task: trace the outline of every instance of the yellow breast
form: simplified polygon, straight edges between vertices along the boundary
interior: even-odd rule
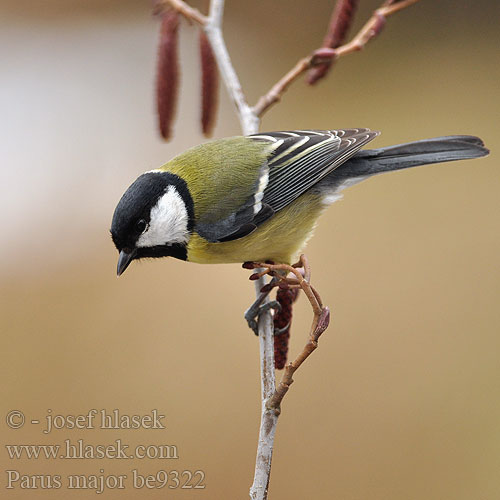
[[[188,244],[188,261],[200,263],[239,263],[247,261],[261,261],[270,260],[275,262],[291,264],[297,260],[300,252],[312,234],[317,220],[325,207],[318,195],[306,193],[277,213],[270,219],[261,225],[252,233],[242,238],[232,241],[217,243],[211,243],[194,233]]]

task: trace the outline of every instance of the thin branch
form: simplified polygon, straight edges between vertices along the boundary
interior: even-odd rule
[[[180,13],[186,18],[195,22],[203,26],[207,23],[207,17],[202,14],[198,9],[192,7],[182,0],[160,0],[157,4],[169,5]]]
[[[318,339],[328,326],[330,318],[330,311],[326,306],[322,311],[319,317],[314,320],[309,337],[308,341],[299,355],[285,367],[285,371],[279,384],[272,397],[268,401],[267,408],[275,412],[279,412],[281,403],[288,390],[293,382],[293,376],[295,372],[318,346]]]
[[[211,0],[210,2],[209,17],[209,21],[213,23],[213,25],[221,29],[222,25],[224,10],[225,4],[225,0]]]
[[[279,413],[268,407],[268,402],[273,396],[276,390],[276,383],[274,365],[274,341],[273,322],[270,310],[259,315],[258,325],[260,353],[261,383],[261,417],[253,483],[250,489],[250,499],[255,500],[266,500],[270,478],[271,466],[275,435]],[[255,289],[257,297],[261,294],[261,288],[265,285],[265,281],[262,277],[255,282]]]
[[[279,80],[265,95],[261,96],[256,104],[252,109],[255,114],[260,117],[274,104],[280,101],[282,95],[293,82],[307,70],[312,67],[311,60],[312,62],[312,55],[299,60],[294,67]]]
[[[248,104],[237,75],[232,64],[222,33],[222,21],[224,5],[224,0],[212,0],[210,6],[210,12],[209,17],[204,27],[206,34],[210,41],[223,80],[231,98],[236,108],[244,136],[258,132],[260,121]]]
[[[283,264],[245,263],[243,267],[251,269],[256,267],[258,271],[249,277],[257,280],[256,290],[258,294],[262,291],[261,284],[265,275],[274,275],[277,279],[266,285],[265,290],[270,292],[270,287],[277,286],[288,288],[300,287],[310,301],[314,314],[309,339],[302,351],[293,362],[289,363],[286,367],[279,386],[275,387],[274,356],[272,351],[273,341],[272,336],[264,338],[260,332],[260,328],[267,319],[259,318],[259,336],[261,345],[261,351],[265,355],[261,357],[262,379],[262,391],[263,399],[260,432],[254,479],[250,492],[250,499],[255,500],[265,500],[267,497],[275,432],[281,409],[281,403],[293,381],[293,376],[296,371],[317,347],[319,338],[329,324],[330,313],[328,308],[323,307],[321,299],[309,282],[311,272],[306,259],[302,254],[299,262],[293,266]],[[296,278],[286,278],[288,273],[292,273]],[[303,266],[304,273],[296,268]]]
[[[384,26],[387,17],[419,1],[420,0],[408,0],[394,1],[388,0],[379,8],[373,13],[371,17],[354,38],[351,42],[334,49],[322,48],[315,51],[311,54],[299,60],[293,68],[274,85],[266,94],[261,97],[252,109],[255,114],[260,117],[274,104],[280,100],[282,95],[291,84],[306,71],[329,60],[333,60],[364,48],[367,43],[381,32]]]

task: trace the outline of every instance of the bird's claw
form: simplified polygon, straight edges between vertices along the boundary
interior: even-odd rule
[[[284,327],[280,328],[274,328],[274,336],[278,336],[285,333],[289,330],[290,326],[290,322],[288,322]]]
[[[282,308],[280,303],[275,300],[261,304],[256,302],[245,312],[244,316],[247,322],[250,329],[258,336],[258,318],[261,313],[274,309],[275,311],[280,312]]]

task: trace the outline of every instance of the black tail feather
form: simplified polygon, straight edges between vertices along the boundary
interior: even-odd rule
[[[353,157],[330,174],[336,181],[340,181],[351,178],[370,176],[389,171],[398,170],[422,165],[481,157],[487,155],[489,151],[479,137],[456,135],[423,140],[382,148],[370,150],[362,150]]]

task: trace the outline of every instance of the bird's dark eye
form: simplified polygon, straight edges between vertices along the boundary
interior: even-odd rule
[[[147,228],[147,224],[145,220],[143,219],[141,219],[137,221],[136,226],[137,230],[142,234]]]

